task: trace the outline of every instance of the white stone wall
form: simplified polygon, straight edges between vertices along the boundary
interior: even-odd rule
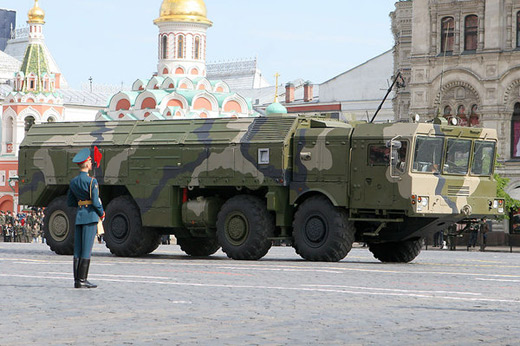
[[[392,81],[393,69],[392,71],[393,59],[392,51],[388,51],[330,80],[320,84],[319,91],[319,97],[320,103],[341,102],[346,117],[350,120],[366,120],[368,115],[370,119],[384,97],[389,86]],[[385,103],[377,118],[378,121],[389,121],[394,119],[392,105],[393,91]]]

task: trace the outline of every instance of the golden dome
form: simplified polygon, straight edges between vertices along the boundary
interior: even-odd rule
[[[34,6],[28,13],[28,23],[31,23],[44,24],[45,13],[38,5],[38,0],[35,0],[35,2]]]
[[[160,17],[155,20],[154,23],[165,22],[191,22],[212,25],[212,22],[206,17],[207,13],[206,6],[203,0],[163,0],[163,2],[160,11]]]

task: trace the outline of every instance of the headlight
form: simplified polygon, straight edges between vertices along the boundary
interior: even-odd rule
[[[428,207],[429,202],[429,198],[428,197],[420,196],[418,197],[417,198],[417,211],[422,211],[423,209],[427,209]]]
[[[504,209],[505,201],[502,199],[497,199],[499,200],[494,200],[492,204],[491,203],[490,201],[489,206],[490,204],[490,210],[492,205],[493,210],[494,209],[498,209],[496,210],[500,213],[504,213]]]

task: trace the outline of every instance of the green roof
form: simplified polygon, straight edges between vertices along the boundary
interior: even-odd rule
[[[274,102],[266,108],[266,115],[275,114],[287,114],[287,109],[281,104],[277,102]]]
[[[25,77],[32,73],[38,76],[38,79],[42,77],[44,73],[50,73],[47,58],[43,46],[39,44],[29,44],[27,47],[20,71],[24,73]],[[41,91],[42,87],[40,79],[36,88],[37,91]],[[24,86],[24,91],[28,90],[27,89],[27,82]]]

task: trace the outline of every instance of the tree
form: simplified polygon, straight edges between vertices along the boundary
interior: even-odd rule
[[[504,207],[506,212],[503,217],[498,218],[503,219],[505,218],[509,220],[510,212],[520,209],[520,201],[513,198],[505,191],[505,189],[511,179],[500,176],[498,173],[494,173],[494,177],[497,182],[497,197],[505,200],[505,204]],[[498,162],[496,166],[499,166]]]

